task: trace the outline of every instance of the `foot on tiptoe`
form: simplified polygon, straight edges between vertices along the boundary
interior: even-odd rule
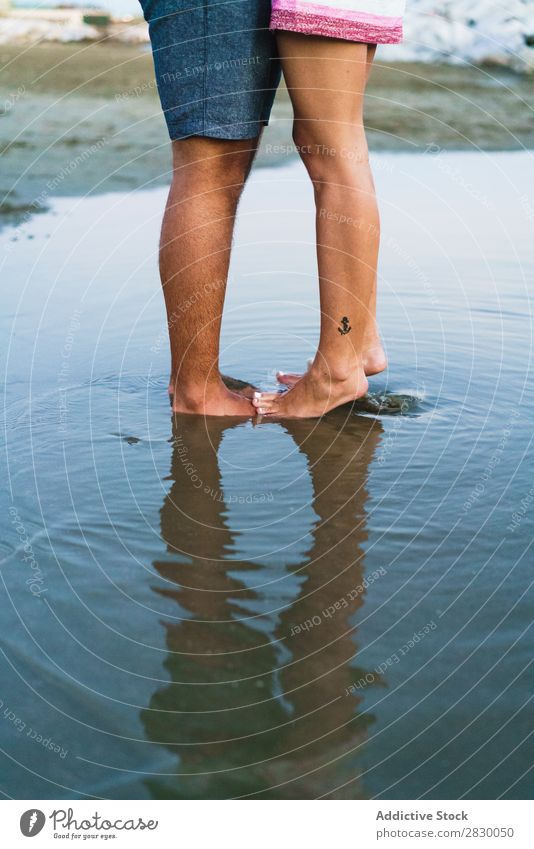
[[[374,343],[367,347],[363,355],[363,365],[366,376],[372,376],[381,373],[387,368],[388,362],[384,349],[379,339]]]
[[[355,365],[349,369],[343,369],[343,373],[332,374],[332,370],[313,365],[286,393],[273,393],[255,392],[252,402],[259,416],[296,418],[319,417],[337,407],[360,398],[367,392],[368,382],[362,367]]]
[[[382,345],[379,340],[377,343],[367,348],[363,355],[363,364],[365,375],[369,377],[380,373],[387,368],[387,359]],[[303,377],[303,373],[286,373],[279,370],[276,374],[278,382],[291,388]]]

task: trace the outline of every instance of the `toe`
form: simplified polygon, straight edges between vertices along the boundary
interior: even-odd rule
[[[279,394],[275,393],[255,392],[253,397],[252,402],[256,409],[265,408],[271,406],[272,402],[276,400],[279,396]]]
[[[262,397],[255,406],[256,406],[256,410],[259,415],[269,415],[276,409],[277,405],[277,399],[280,397],[275,395],[274,399],[270,399],[265,397],[266,393],[262,393]]]
[[[277,378],[278,382],[284,385],[292,387],[302,376],[301,374],[291,373],[277,372]]]
[[[280,398],[280,393],[276,392],[261,392],[263,393],[258,393],[259,397],[258,399],[259,403],[263,406],[268,402],[272,402]]]

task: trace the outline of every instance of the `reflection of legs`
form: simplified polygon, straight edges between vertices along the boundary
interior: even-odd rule
[[[221,380],[218,363],[220,331],[234,224],[238,201],[255,153],[257,140],[232,141],[196,137],[173,142],[173,178],[163,222],[160,247],[160,270],[166,306],[171,349],[171,375],[169,391],[173,397],[173,409],[177,412],[202,413],[213,415],[250,415],[253,411],[249,402],[226,388]]]
[[[379,237],[379,221],[363,123],[363,98],[368,72],[368,45],[280,32],[278,38],[285,78],[292,99],[295,117],[294,137],[314,186],[317,211],[317,252],[320,284],[321,328],[318,352],[308,374],[285,396],[263,394],[258,405],[268,413],[292,416],[319,415],[327,410],[366,394],[366,352],[376,346],[376,331],[371,311],[374,307],[374,294]]]
[[[285,699],[294,707],[289,735],[282,732],[281,740],[290,750],[298,747],[297,753],[287,758],[293,760],[294,794],[301,798],[312,798],[328,793],[330,798],[358,798],[364,794],[358,777],[361,746],[365,744],[366,730],[373,717],[362,712],[361,698],[350,694],[351,684],[366,673],[357,667],[357,635],[353,617],[364,601],[364,545],[367,539],[367,482],[370,465],[383,432],[380,422],[361,417],[344,418],[343,411],[331,414],[335,425],[299,420],[286,421],[285,427],[306,459],[313,490],[312,507],[317,520],[310,533],[311,547],[299,574],[301,581],[299,596],[290,607],[281,612],[276,637],[283,640],[292,657],[279,673]]]
[[[287,719],[283,704],[276,698],[274,670],[278,662],[276,648],[262,629],[256,627],[258,592],[251,584],[262,584],[262,566],[236,557],[239,531],[233,528],[221,474],[219,452],[224,435],[243,421],[238,419],[174,415],[171,484],[161,510],[161,535],[168,551],[153,566],[164,582],[153,588],[169,602],[177,603],[173,616],[170,608],[164,618],[167,650],[163,680],[141,716],[148,738],[180,758],[176,779],[149,779],[150,790],[160,799],[164,793],[180,798],[229,798],[264,790],[269,784],[260,752],[268,759],[277,751],[278,729]],[[258,580],[252,581],[253,573],[258,571]]]

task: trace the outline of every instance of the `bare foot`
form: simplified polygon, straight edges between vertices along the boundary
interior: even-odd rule
[[[255,392],[253,402],[258,414],[271,417],[303,418],[310,417],[319,417],[337,407],[361,397],[367,392],[368,382],[362,368],[355,367],[348,379],[332,379],[324,369],[319,369],[315,366],[311,366],[309,371],[290,389],[284,393],[269,393]]]
[[[250,400],[251,401],[257,388],[257,387],[247,382],[222,374],[221,377],[223,382],[227,388],[233,392]]]
[[[387,368],[387,357],[379,340],[377,343],[367,349],[363,355],[363,360],[364,372],[367,377],[372,376],[382,372]],[[291,388],[303,377],[303,373],[286,373],[279,370],[276,374],[278,382]]]
[[[182,385],[170,389],[172,412],[177,413],[185,413],[212,416],[240,416],[248,418],[256,414],[250,400],[238,393],[229,390],[221,380],[213,385],[190,388]]]
[[[363,363],[366,376],[372,376],[380,373],[386,369],[388,364],[387,358],[384,350],[379,338],[378,338],[376,342],[368,347],[366,349],[363,355]]]
[[[257,387],[247,382],[222,374],[221,378],[227,388],[233,392],[251,400]],[[168,386],[168,394],[170,399],[171,407],[174,393],[174,380],[171,374]]]

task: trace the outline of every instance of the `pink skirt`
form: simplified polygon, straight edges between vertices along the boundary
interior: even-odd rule
[[[272,0],[272,9],[270,25],[271,30],[286,30],[305,34],[329,37],[373,44],[401,42],[403,34],[403,16],[405,0],[324,0],[320,3],[305,2],[307,0]]]

